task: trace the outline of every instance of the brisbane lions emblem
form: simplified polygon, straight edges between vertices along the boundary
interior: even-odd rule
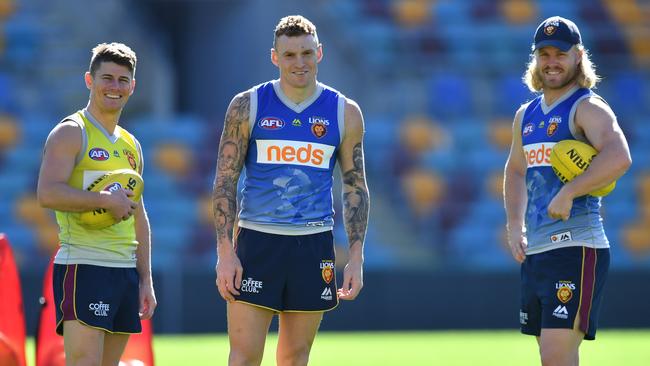
[[[557,28],[555,25],[547,25],[544,29],[544,33],[548,36],[550,36],[554,34]]]
[[[562,287],[557,290],[557,296],[559,300],[563,303],[567,303],[572,297],[573,294],[571,289],[568,287]]]
[[[328,284],[332,281],[333,275],[333,269],[330,267],[325,267],[323,268],[322,269],[322,277],[324,281]]]
[[[321,123],[315,123],[311,125],[311,130],[314,136],[318,138],[321,138],[326,135],[327,131],[327,129],[325,125]]]
[[[123,152],[125,156],[126,154],[129,163],[131,167],[134,170],[138,170],[136,169],[137,167],[136,160],[134,154],[130,150],[124,149]]]

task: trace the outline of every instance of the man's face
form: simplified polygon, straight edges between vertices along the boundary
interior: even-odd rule
[[[95,105],[101,112],[112,113],[118,112],[124,107],[135,88],[135,80],[127,67],[111,62],[102,62],[93,76],[88,71],[85,76],[86,85],[90,91],[90,96],[91,104]]]
[[[293,37],[289,37],[284,35],[277,38],[275,47],[272,51],[272,61],[280,70],[280,78],[290,86],[297,88],[304,88],[315,84],[317,72],[317,65],[322,58],[322,47],[316,41],[313,35],[304,35]]]
[[[536,72],[542,81],[544,90],[561,89],[575,80],[581,56],[581,52],[574,47],[565,52],[551,46],[540,48],[536,53],[537,67]]]

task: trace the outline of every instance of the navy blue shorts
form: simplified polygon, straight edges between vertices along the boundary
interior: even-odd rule
[[[270,234],[244,228],[240,228],[236,240],[236,252],[243,267],[242,283],[239,296],[234,296],[237,301],[269,309],[277,312],[288,311],[306,312],[331,310],[338,305],[335,274],[335,257],[332,232],[328,231],[316,234],[296,236]]]
[[[79,264],[68,265],[54,264],[53,273],[53,286],[57,325],[56,330],[59,335],[63,335],[63,321],[76,320],[85,325],[112,333],[141,333],[141,326],[139,315],[139,276],[136,268],[117,268]]]
[[[584,340],[594,340],[597,328],[598,318],[603,289],[608,273],[610,257],[609,249],[596,249],[584,247],[567,247],[527,256],[521,268],[521,277],[522,281],[521,294],[520,324],[522,333],[531,335],[540,336],[542,328],[557,328],[578,329],[585,333]]]

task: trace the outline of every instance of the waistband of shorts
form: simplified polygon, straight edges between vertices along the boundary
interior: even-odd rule
[[[240,227],[266,233],[280,235],[286,235],[295,236],[315,234],[332,230],[332,226],[316,226],[312,227],[284,225],[262,224],[252,222],[244,220],[239,220],[238,225]]]

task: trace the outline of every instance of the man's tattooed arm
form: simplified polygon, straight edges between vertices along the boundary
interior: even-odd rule
[[[345,122],[345,136],[340,149],[339,161],[343,175],[343,207],[344,221],[351,250],[355,246],[362,250],[367,228],[369,208],[369,195],[365,176],[363,142],[364,127],[361,112],[357,104],[352,101],[348,100],[346,105]]]
[[[250,99],[248,91],[237,95],[231,102],[228,108],[219,146],[216,175],[214,182],[212,197],[214,218],[218,244],[222,243],[232,245],[233,231],[236,218],[237,200],[237,185],[240,174],[243,167],[248,146]]]
[[[352,156],[354,165],[353,169],[346,171],[343,175],[343,191],[344,219],[350,247],[357,244],[363,245],[367,228],[369,207],[369,195],[365,180],[363,152],[362,145],[359,141],[354,147]]]

